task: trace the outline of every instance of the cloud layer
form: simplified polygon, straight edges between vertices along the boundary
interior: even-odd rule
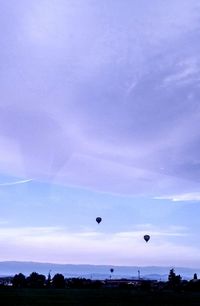
[[[142,1],[126,1],[126,5],[119,1],[63,1],[36,1],[5,2],[1,2],[1,47],[0,60],[1,64],[0,87],[0,169],[2,173],[38,180],[85,187],[105,192],[125,194],[145,194],[157,196],[195,192],[199,190],[200,172],[199,144],[200,132],[200,116],[199,95],[200,69],[199,18],[200,14],[199,1],[155,1],[153,5]]]
[[[1,228],[0,236],[0,240],[2,247],[1,260],[25,260],[49,262],[66,263],[104,264],[121,265],[160,265],[179,266],[184,265],[197,267],[200,263],[196,255],[199,251],[199,247],[190,246],[177,240],[181,238],[183,242],[187,235],[187,229],[177,228],[178,227],[158,228],[146,226],[152,235],[150,242],[146,243],[143,238],[145,231],[140,229],[140,227],[144,229],[145,225],[141,225],[136,229],[130,232],[117,232],[108,234],[100,231],[74,232],[68,232],[65,228],[55,227],[20,227],[16,228],[10,227]],[[184,258],[182,263],[180,253],[184,254]],[[11,250],[15,250],[14,254]]]

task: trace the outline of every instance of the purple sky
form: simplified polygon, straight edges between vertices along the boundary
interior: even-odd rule
[[[116,199],[120,198],[119,212],[124,209],[122,197],[125,203],[131,199],[155,199],[164,205],[177,205],[178,201],[189,203],[200,199],[200,100],[200,4],[198,0],[149,1],[143,0],[72,0],[19,0],[0,1],[0,154],[0,196],[10,207],[9,193],[20,188],[18,183],[37,184],[46,184],[69,188],[69,193],[86,190],[85,201],[93,205],[90,200],[91,194],[96,193],[94,202],[100,202],[101,194],[112,196],[115,200],[104,200],[114,209]],[[185,226],[178,218],[161,229],[161,224],[152,224],[151,220],[141,221],[136,226],[144,225],[154,233],[158,232],[181,236],[192,223]],[[89,231],[81,229],[78,235],[85,233],[84,239],[72,236],[72,253],[67,260],[75,257],[85,244],[90,249],[96,249],[97,237],[93,241],[90,227]],[[2,221],[2,236],[5,241],[15,233],[20,236],[29,225],[19,223],[11,225],[8,208]],[[44,232],[47,227],[51,231],[47,240],[60,235],[60,225],[58,221],[54,224],[43,224]],[[128,232],[128,239],[138,233],[135,227],[115,233],[110,241]],[[23,191],[25,200],[30,202],[30,209],[34,207],[33,197],[41,186],[34,189],[28,201],[28,190]],[[195,242],[193,251],[180,244],[184,253],[196,255]],[[42,226],[32,221],[29,228],[35,233]],[[146,259],[142,263],[153,263],[156,245],[152,250],[152,258]],[[104,241],[109,232],[107,228],[99,237]],[[23,208],[23,204],[15,215],[19,218]],[[121,263],[125,262],[123,255],[115,261]],[[142,249],[139,248],[137,258],[141,258]],[[186,208],[183,213],[185,221],[188,212]],[[59,261],[58,253],[52,260]],[[102,252],[107,257],[106,246]],[[84,257],[90,261],[89,252]],[[190,262],[189,254],[187,258],[185,265]],[[172,251],[170,260],[175,257]],[[8,256],[5,250],[4,260]],[[37,260],[43,260],[42,254]],[[120,247],[117,239],[116,248]],[[164,248],[160,245],[159,253]],[[166,250],[170,248],[166,242]],[[172,243],[171,249],[177,245]],[[139,230],[141,237],[144,232]],[[66,201],[69,194],[65,194]]]

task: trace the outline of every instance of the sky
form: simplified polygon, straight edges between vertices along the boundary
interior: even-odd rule
[[[198,0],[152,0],[100,0],[12,0],[6,1],[0,0],[0,178],[0,260],[38,261],[43,262],[87,264],[130,265],[146,266],[150,265],[200,267],[199,215],[200,211],[200,71],[200,4]],[[151,238],[147,244],[142,237],[148,233]],[[102,222],[98,225],[95,220],[97,216],[102,216]]]

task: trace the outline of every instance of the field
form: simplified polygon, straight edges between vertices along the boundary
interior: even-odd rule
[[[73,306],[149,306],[153,305],[158,306],[174,306],[179,305],[196,306],[200,306],[200,293],[180,293],[164,292],[160,293],[152,292],[143,292],[130,289],[113,289],[109,288],[101,289],[24,289],[4,288],[0,288],[0,305],[7,306],[60,306],[64,305]]]

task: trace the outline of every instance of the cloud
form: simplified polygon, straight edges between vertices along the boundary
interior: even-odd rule
[[[188,83],[193,84],[196,82],[198,82],[200,78],[199,73],[200,75],[200,71],[199,62],[192,58],[190,59],[186,59],[185,62],[177,62],[179,63],[175,66],[176,72],[171,75],[168,75],[164,81],[164,85],[180,85],[184,85]]]
[[[1,183],[0,182],[0,186],[11,186],[21,184],[27,183],[32,181],[32,179],[28,179],[30,180],[22,180],[13,182]]]
[[[59,227],[26,227],[16,228],[2,227],[0,233],[0,240],[2,248],[1,256],[0,260],[17,260],[40,261],[66,263],[77,263],[131,265],[163,265],[180,266],[182,263],[180,257],[180,252],[184,253],[184,263],[191,261],[194,266],[200,263],[196,255],[199,251],[198,247],[192,247],[186,244],[180,242],[184,240],[183,229],[178,230],[172,227],[166,228],[155,229],[151,231],[151,240],[147,245],[143,239],[144,232],[139,230],[127,232],[121,232],[109,233],[91,231],[83,232],[69,232],[67,229]]]
[[[165,196],[155,197],[155,199],[157,199],[170,200],[174,202],[189,201],[200,201],[200,193],[196,192],[197,193],[187,193]]]
[[[200,129],[199,86],[198,82],[200,65],[200,45],[197,37],[199,36],[199,1],[177,1],[162,3],[158,0],[152,5],[145,1],[124,3],[109,1],[94,1],[92,5],[89,1],[72,3],[71,1],[50,2],[44,1],[21,1],[18,6],[11,10],[10,4],[2,3],[2,15],[0,19],[2,52],[0,56],[1,67],[0,90],[0,171],[5,174],[42,181],[83,187],[109,193],[158,196],[174,194],[197,192],[199,188],[200,172],[199,145]],[[12,24],[6,21],[13,20]]]

